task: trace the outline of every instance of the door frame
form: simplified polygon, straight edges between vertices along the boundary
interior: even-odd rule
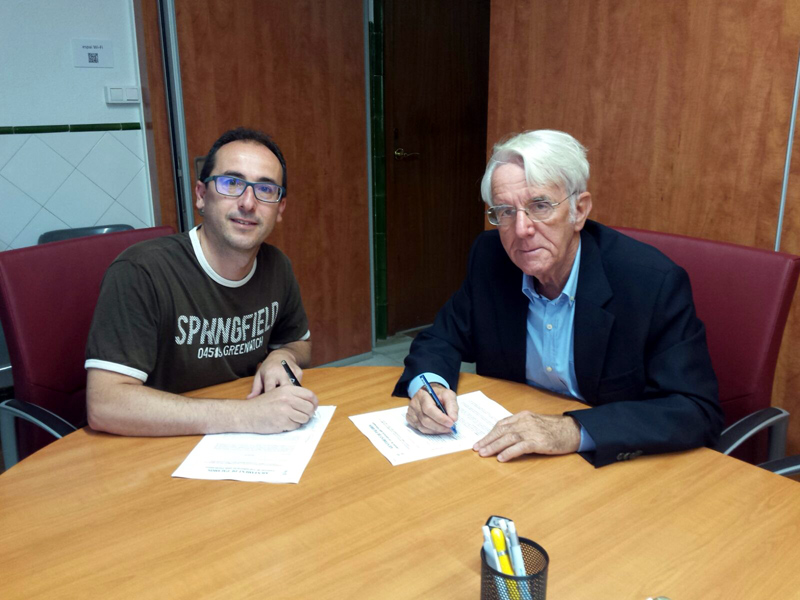
[[[194,177],[188,160],[186,130],[181,80],[180,63],[174,0],[156,0],[156,6],[160,38],[165,90],[166,117],[172,164],[171,178],[174,184],[174,189],[176,208],[177,228],[181,233],[194,228],[193,195]]]

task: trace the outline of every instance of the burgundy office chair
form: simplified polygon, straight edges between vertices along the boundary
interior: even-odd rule
[[[738,449],[736,456],[755,463],[782,459],[785,455],[788,414],[785,410],[771,406],[773,380],[783,333],[800,272],[800,256],[672,234],[618,227],[618,231],[657,248],[689,273],[697,315],[705,324],[710,355],[719,384],[719,395],[727,426],[716,449],[728,455]],[[764,441],[743,443],[764,428],[769,431],[768,448],[764,448]]]
[[[15,398],[0,403],[0,435],[6,467],[65,434],[86,424],[84,353],[90,325],[103,276],[110,263],[126,248],[138,242],[173,233],[172,227],[155,227],[87,237],[0,252],[0,314],[13,369]]]

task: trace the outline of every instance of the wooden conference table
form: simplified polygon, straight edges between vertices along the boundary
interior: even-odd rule
[[[660,595],[676,599],[797,598],[800,580],[800,485],[707,449],[643,458],[595,469],[579,456],[526,457],[504,465],[469,451],[393,467],[346,417],[403,404],[403,400],[389,396],[400,369],[364,367],[307,370],[303,383],[317,393],[321,403],[338,407],[298,486],[171,478],[171,474],[201,438],[124,438],[81,429],[37,453],[0,476],[0,598],[271,598],[459,599],[479,597],[481,526],[492,513],[514,519],[521,534],[540,543],[550,554],[548,599],[640,599]],[[482,390],[514,413],[526,407],[557,414],[573,403],[517,384],[464,374],[459,392]],[[249,389],[248,380],[206,389],[206,395],[244,397]]]

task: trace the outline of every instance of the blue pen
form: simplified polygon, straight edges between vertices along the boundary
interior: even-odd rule
[[[447,416],[447,412],[437,396],[424,374],[420,375],[422,381],[428,392],[432,397],[437,407]],[[450,428],[454,434],[457,434],[457,430],[455,424]]]

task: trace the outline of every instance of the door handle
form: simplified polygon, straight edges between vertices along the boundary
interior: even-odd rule
[[[420,154],[417,152],[411,152],[409,153],[405,152],[403,148],[399,148],[394,151],[395,160],[406,160],[414,157],[418,157]]]

